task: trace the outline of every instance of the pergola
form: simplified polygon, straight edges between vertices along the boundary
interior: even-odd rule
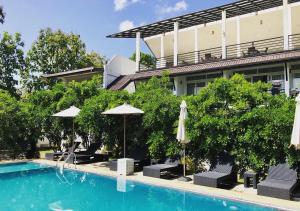
[[[233,3],[228,4],[221,6],[192,13],[164,20],[139,27],[107,36],[109,38],[136,38],[137,33],[140,33],[140,37],[143,38],[165,33],[170,32],[174,30],[174,22],[178,22],[180,29],[191,27],[197,25],[204,24],[216,21],[222,20],[222,12],[226,10],[226,18],[229,18],[242,15],[260,11],[276,7],[283,6],[283,0],[241,0]],[[287,0],[287,3],[292,3],[299,2],[300,0]]]

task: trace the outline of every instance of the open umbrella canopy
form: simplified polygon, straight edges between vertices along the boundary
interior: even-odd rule
[[[101,114],[114,115],[130,115],[143,114],[145,113],[141,110],[125,103],[125,104],[122,105],[106,111]]]
[[[296,98],[296,108],[294,122],[293,131],[292,129],[291,145],[295,146],[296,149],[300,150],[300,93]]]
[[[129,115],[136,115],[143,114],[145,113],[141,110],[125,103],[125,104],[122,105],[106,111],[101,114],[110,115],[122,115],[124,118],[124,159],[126,156],[126,116]]]
[[[52,116],[56,117],[75,117],[79,114],[80,110],[80,109],[74,106],[72,106],[69,108],[64,110],[57,113]]]
[[[74,121],[74,117],[75,117],[79,114],[80,110],[80,109],[74,106],[72,106],[69,108],[64,110],[57,113],[53,115],[54,117],[71,118],[73,118],[73,126],[72,131],[73,129],[72,136],[72,143],[75,139],[75,134]]]
[[[185,126],[185,121],[187,118],[187,105],[185,101],[183,100],[180,106],[180,112],[178,128],[177,135],[177,140],[182,144],[186,144],[190,142],[190,141],[187,136]]]

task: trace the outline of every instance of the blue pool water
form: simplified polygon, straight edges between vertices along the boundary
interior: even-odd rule
[[[36,169],[21,171],[16,171],[20,166],[23,170],[26,165],[28,165],[27,169],[40,164],[26,163],[22,165],[9,166],[15,171],[7,173],[0,173],[0,210],[10,211],[11,210],[23,211],[32,210],[49,210],[58,211],[62,210],[69,211],[74,210],[78,211],[83,210],[94,211],[92,210],[109,211],[199,211],[203,210],[207,211],[214,210],[244,210],[265,211],[273,209],[238,202],[180,191],[128,181],[121,178],[116,179],[70,170],[64,170],[62,174],[59,169],[53,168],[45,168],[40,165],[40,169]],[[4,166],[0,165],[0,172],[2,168],[8,169],[8,166]]]
[[[19,162],[17,163],[12,163],[0,164],[0,174],[3,173],[7,173],[11,172],[22,171],[38,169],[45,167],[45,166],[40,164],[29,162]]]

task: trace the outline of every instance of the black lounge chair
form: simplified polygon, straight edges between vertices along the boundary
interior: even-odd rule
[[[91,162],[97,162],[101,160],[97,159],[94,159],[100,157],[95,155],[96,152],[102,144],[102,142],[97,142],[95,143],[91,143],[89,147],[88,147],[86,151],[74,152],[76,153],[71,154],[69,160],[68,158],[67,163],[75,163],[75,159],[76,160],[76,164]],[[68,156],[67,154],[66,157]]]
[[[226,187],[231,186],[237,182],[237,173],[235,167],[234,160],[231,156],[225,155],[227,156],[220,156],[218,160],[212,164],[210,170],[206,172],[195,174],[194,175],[194,184],[199,185],[218,188],[221,187]]]
[[[257,190],[258,195],[260,195],[278,198],[283,199],[291,200],[293,191],[296,187],[298,183],[298,175],[297,170],[293,169],[287,164],[278,164],[280,165],[273,166],[269,168],[268,174],[266,179],[258,184],[258,192]]]
[[[181,168],[182,169],[180,164],[179,159],[173,159],[169,158],[162,164],[157,164],[143,167],[143,176],[155,177],[156,178],[161,178],[162,174],[162,172],[174,173],[178,173],[181,172]]]
[[[45,154],[45,158],[48,160],[56,160],[60,158],[63,154],[71,153],[75,153],[73,152],[79,147],[80,143],[81,142],[74,142],[72,146],[68,148],[64,151],[60,152],[48,153]]]

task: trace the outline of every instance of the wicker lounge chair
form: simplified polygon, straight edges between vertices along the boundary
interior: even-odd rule
[[[69,152],[69,153],[73,153],[78,147],[80,144],[80,142],[74,142],[72,146],[68,148],[64,151],[60,152],[48,153],[45,154],[45,158],[48,160],[56,160],[60,158],[63,154]]]
[[[179,173],[181,170],[182,169],[179,163],[179,159],[173,159],[169,158],[162,164],[157,164],[143,167],[143,175],[146,176],[158,178],[161,178],[162,172],[166,172]]]
[[[94,158],[98,158],[100,156],[96,156],[96,152],[102,144],[102,142],[91,143],[90,145],[87,149],[86,151],[74,152],[76,153],[72,154],[71,155],[67,162],[70,163],[74,163],[76,158],[76,162],[77,164],[91,162],[99,162],[100,160]]]
[[[194,177],[194,184],[199,185],[213,187],[218,188],[220,187],[231,186],[237,182],[237,174],[233,158],[227,155],[225,156],[220,156],[220,157],[217,161],[213,163],[209,171],[201,173],[195,174]]]
[[[281,164],[274,166],[270,167],[267,178],[265,180],[258,184],[258,195],[268,196],[278,198],[290,200],[291,199],[293,190],[295,189],[298,183],[298,178],[297,171],[294,169],[290,168],[288,164]]]

